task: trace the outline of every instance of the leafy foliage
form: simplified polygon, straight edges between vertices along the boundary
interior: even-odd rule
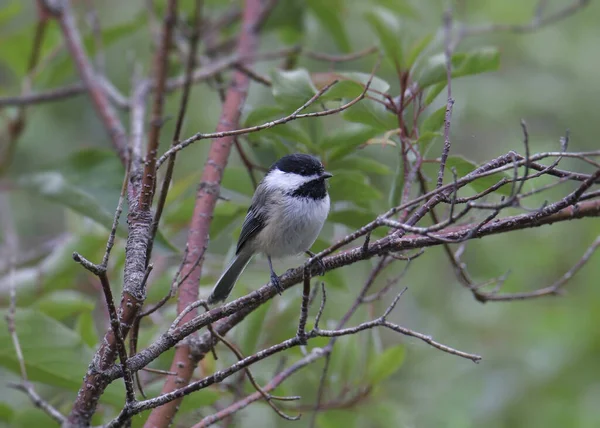
[[[338,107],[359,96],[372,79],[366,98],[338,115],[295,121],[238,138],[258,180],[274,159],[297,150],[318,155],[333,174],[329,190],[334,205],[314,250],[324,248],[373,220],[391,204],[399,204],[405,174],[401,162],[401,143],[418,146],[427,159],[424,181],[436,176],[446,108],[438,104],[447,82],[439,3],[389,0],[343,1],[293,0],[279,3],[263,26],[265,52],[298,43],[306,53],[352,54],[373,45],[380,47],[384,66],[371,75],[377,54],[348,61],[318,61],[300,52],[275,63],[245,64],[272,84],[270,89],[254,84],[243,114],[243,127],[257,126],[291,114],[329,83],[338,80],[309,112]],[[480,309],[460,293],[445,259],[427,255],[414,262],[419,270],[406,280],[412,290],[399,316],[405,322],[494,357],[485,369],[474,369],[408,342],[399,346],[397,336],[360,334],[339,339],[332,355],[325,396],[333,409],[317,415],[318,427],[463,425],[466,419],[479,426],[549,426],[598,426],[596,391],[588,379],[598,378],[597,359],[598,291],[585,286],[598,277],[598,265],[590,266],[567,300],[533,307],[508,306]],[[36,250],[46,241],[61,237],[46,249],[22,262],[12,273],[3,265],[0,275],[0,295],[4,308],[8,303],[8,284],[13,280],[18,292],[16,326],[30,380],[63,411],[71,404],[107,323],[97,282],[70,259],[75,250],[95,261],[101,260],[125,172],[106,142],[87,97],[46,106],[29,107],[27,127],[3,186],[10,189],[10,205],[23,250]],[[588,54],[595,46],[589,29],[598,21],[598,11],[590,8],[588,16],[566,28],[549,26],[542,35],[518,40],[473,38],[451,56],[451,74],[456,102],[451,137],[454,145],[446,165],[445,183],[470,174],[482,160],[513,147],[522,136],[510,128],[523,115],[544,129],[544,146],[568,124],[575,123],[582,140],[594,141],[590,121],[581,119],[595,108],[596,59]],[[477,280],[502,275],[506,266],[513,266],[522,283],[541,283],[564,272],[598,226],[589,224],[551,232],[529,231],[517,247],[511,237],[496,237],[497,256],[491,257],[475,242],[464,255]],[[157,238],[157,261],[149,281],[148,302],[157,302],[167,291],[177,266],[182,233],[187,231],[207,146],[199,142],[197,150],[181,153]],[[131,93],[131,53],[137,63],[150,64],[149,14],[140,4],[125,2],[117,8],[99,1],[107,76],[123,94]],[[213,281],[231,253],[254,188],[245,164],[232,155],[210,227],[210,243],[203,267],[202,294]],[[36,13],[26,2],[8,1],[0,9],[0,69],[0,94],[19,94],[27,66]],[[300,291],[293,290],[254,311],[231,335],[245,356],[295,335]],[[50,419],[3,385],[18,378],[19,368],[10,334],[5,327],[0,330],[0,421],[10,426],[46,426]],[[40,52],[43,66],[32,75],[34,94],[77,79],[73,61],[64,48],[60,27],[50,20]],[[325,275],[329,303],[320,323],[330,329],[372,268],[369,262]],[[196,86],[183,135],[214,130],[214,113],[221,107],[208,102],[206,85]],[[495,22],[522,22],[524,14],[518,1],[469,4],[465,23],[485,18]],[[182,425],[232,396],[218,385],[184,399],[179,416]],[[314,405],[320,370],[315,364],[292,377],[275,392],[303,396],[302,405]],[[126,206],[108,271],[115,296],[119,296],[126,235]],[[169,325],[176,311],[173,299],[153,318],[142,323],[140,347],[148,344]],[[258,259],[244,273],[236,292],[251,291],[268,280],[263,260]],[[111,417],[123,406],[123,385],[116,381],[103,396],[103,417]],[[237,360],[220,345],[218,362],[208,356],[196,371],[200,377]],[[464,193],[479,192],[512,175],[510,170],[474,181]],[[349,324],[365,322],[388,304],[388,296],[359,310]],[[250,406],[237,421],[241,427],[265,423],[261,406]],[[251,368],[263,385],[280,365],[275,357]],[[91,59],[100,52],[93,33],[83,25],[83,46]],[[164,378],[143,373],[147,394],[159,395]],[[209,20],[225,12],[230,3],[207,0],[205,14]],[[370,388],[355,404],[336,407],[334,401],[349,401],[349,389]],[[240,29],[234,23],[214,35],[223,44]],[[396,262],[374,286],[380,288],[402,269]],[[178,97],[166,97],[166,116],[176,115]],[[152,362],[154,368],[169,369],[172,352]],[[176,54],[171,55],[170,78],[183,71]],[[189,20],[193,1],[181,1],[181,19]],[[168,144],[174,121],[166,120],[161,138]],[[283,354],[289,364],[303,357],[299,349]],[[510,196],[511,184],[498,188],[493,196]],[[405,89],[405,110],[398,115],[400,89]],[[326,347],[327,339],[311,340],[310,347]],[[6,108],[1,119],[12,118],[17,109]],[[156,14],[164,13],[165,1],[156,1]],[[524,403],[520,394],[505,394],[506,390],[519,391],[531,398]],[[133,424],[141,426],[147,416],[144,412]],[[318,299],[311,308],[310,324],[318,307]],[[517,288],[512,276],[503,286]],[[378,228],[373,238],[388,233]],[[562,242],[557,247],[539,242]],[[202,56],[201,67],[211,60]],[[298,262],[280,262],[288,267]]]

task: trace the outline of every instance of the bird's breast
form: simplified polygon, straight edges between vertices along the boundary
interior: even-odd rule
[[[330,197],[326,196],[318,200],[307,198],[288,197],[279,199],[276,204],[277,208],[271,210],[271,215],[266,226],[257,238],[258,250],[273,257],[286,257],[307,251],[315,241],[319,234],[327,217],[330,207]]]

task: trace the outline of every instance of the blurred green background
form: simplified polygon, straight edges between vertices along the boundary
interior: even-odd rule
[[[357,337],[340,339],[334,350],[325,401],[347,398],[369,382],[369,369],[384,349],[396,351],[395,371],[350,408],[331,411],[318,416],[319,427],[600,427],[600,332],[600,266],[596,255],[569,283],[564,297],[521,302],[480,304],[458,283],[440,247],[430,249],[413,263],[400,285],[409,287],[389,320],[432,336],[444,344],[484,356],[480,365],[438,351],[421,342],[386,331],[363,332]],[[99,223],[111,218],[121,184],[123,170],[111,154],[107,135],[86,96],[30,107],[25,128],[2,186],[3,215],[11,214],[19,239],[19,266],[11,278],[7,267],[8,251],[4,246],[0,282],[0,305],[7,307],[10,278],[18,284],[18,326],[31,379],[38,382],[38,392],[67,413],[99,337],[107,326],[99,285],[70,259],[75,249],[96,262],[102,255],[107,232]],[[532,151],[558,151],[560,137],[571,130],[570,150],[580,151],[597,149],[600,57],[597,52],[600,5],[595,2],[569,18],[527,34],[491,34],[467,38],[457,50],[494,46],[501,52],[498,71],[453,80],[452,151],[479,163],[512,150],[523,152],[520,119],[528,122]],[[365,12],[376,10],[396,21],[405,47],[430,34],[440,36],[443,10],[449,3],[435,0],[280,1],[261,38],[261,52],[299,43],[313,51],[332,53],[353,52],[377,44],[377,38],[365,19]],[[464,258],[474,279],[481,282],[510,272],[502,291],[526,291],[549,285],[573,265],[600,232],[600,223],[589,218],[468,242]],[[317,245],[320,249],[386,210],[398,154],[393,146],[373,145],[346,159],[368,157],[377,162],[362,180],[353,176],[352,162],[340,165],[330,193],[340,213],[327,224]],[[152,51],[143,1],[107,1],[95,2],[104,31],[106,75],[127,96],[134,67],[148,74]],[[191,146],[179,158],[147,300],[157,302],[167,290],[180,258],[168,246],[183,249],[194,193],[210,142],[204,141]],[[223,185],[230,202],[219,202],[201,284],[206,293],[230,256],[252,189],[237,152],[232,154]],[[0,0],[0,96],[19,94],[35,23],[34,2]],[[348,116],[286,124],[287,131],[258,133],[242,143],[253,160],[264,167],[291,149],[329,154],[318,142],[352,128]],[[300,292],[295,288],[259,311],[230,335],[246,354],[294,335]],[[0,333],[0,425],[22,427],[50,423],[22,394],[7,388],[7,382],[18,381],[18,369],[5,327]],[[454,1],[456,21],[470,25],[495,23],[522,24],[529,22],[537,3],[531,0],[476,1]],[[376,261],[366,261],[325,276],[329,300],[323,325],[331,328],[345,311]],[[195,86],[182,135],[214,131],[221,105],[212,83]],[[231,402],[231,393],[216,387],[187,400],[176,423],[184,427],[215,411],[205,405]],[[63,48],[34,79],[34,90],[49,89],[78,79]],[[287,380],[276,394],[302,395],[301,405],[313,405],[323,360]],[[308,426],[308,411],[299,423],[281,421],[265,403],[256,403],[239,413],[233,426]],[[299,56],[297,66],[311,71],[371,71],[375,57],[334,65]],[[253,83],[243,112],[247,124],[275,101],[270,89]],[[266,261],[258,258],[242,277],[234,295],[239,295],[266,282]],[[146,345],[174,319],[174,304],[144,324],[139,346]],[[253,373],[264,384],[282,362],[290,364],[302,355],[297,349],[254,366]],[[115,406],[122,402],[121,384],[117,381],[105,395],[94,422],[99,423],[115,414]],[[121,291],[124,238],[120,237],[111,264],[111,281],[116,294]],[[349,322],[353,325],[381,313],[392,295],[379,304],[361,309]],[[385,61],[376,75],[390,83],[392,95],[398,92],[397,76],[390,62]],[[219,361],[204,360],[197,375],[235,361],[222,347]],[[74,2],[89,49],[94,49],[83,3]],[[206,1],[206,17],[218,17],[232,2]],[[46,56],[60,44],[61,36],[54,22],[47,35]],[[565,194],[570,188],[563,185],[531,202],[533,206]],[[257,63],[255,70],[268,76],[281,60]],[[175,120],[167,121],[160,140],[163,148],[169,144]],[[177,115],[178,94],[168,96],[165,115]],[[400,261],[379,278],[377,288],[404,267]],[[159,392],[162,380],[153,375],[143,375],[153,393]],[[152,367],[168,368],[172,352],[164,354]],[[547,1],[547,13],[565,7],[566,1]],[[277,263],[278,272],[302,262],[298,259]],[[425,114],[445,105],[444,92]],[[562,167],[590,171],[583,165],[565,161]],[[17,114],[13,107],[1,111],[3,121]],[[438,156],[441,140],[430,149],[430,157]],[[290,141],[297,135],[308,136],[306,144]],[[192,1],[181,1],[183,11],[191,11]],[[179,75],[183,67],[172,65],[171,75]],[[442,50],[432,41],[430,55]],[[325,345],[317,339],[309,347]],[[126,125],[129,115],[120,112]]]

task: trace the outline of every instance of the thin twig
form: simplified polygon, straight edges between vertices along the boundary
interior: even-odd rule
[[[9,384],[8,386],[26,393],[35,406],[39,408],[52,418],[62,426],[66,422],[66,418],[55,408],[46,401],[39,396],[35,391],[32,384],[27,382],[22,384]]]
[[[154,96],[154,100],[151,115],[150,129],[148,140],[142,183],[142,188],[139,199],[139,203],[142,210],[148,210],[151,206],[156,184],[156,158],[158,150],[160,133],[164,120],[163,116],[164,98],[167,76],[169,53],[173,31],[176,22],[177,8],[178,3],[177,0],[168,0],[164,18],[164,24],[161,33],[160,45],[155,53],[153,66],[154,68],[153,72],[155,80],[154,85],[156,89]]]
[[[289,122],[293,120],[304,118],[326,116],[336,114],[349,108],[363,99],[371,84],[374,74],[378,68],[379,60],[372,72],[368,81],[360,95],[339,107],[318,112],[299,114],[301,112],[316,101],[338,81],[334,80],[322,88],[306,102],[295,111],[289,115],[276,120],[252,127],[228,131],[219,132],[204,134],[206,133],[198,133],[174,146],[168,150],[161,156],[157,162],[157,168],[173,153],[181,150],[194,142],[204,139],[212,139],[221,138],[229,136],[236,136],[256,132]]]
[[[119,156],[123,165],[126,165],[128,160],[127,145],[127,139],[125,131],[117,115],[109,101],[102,85],[97,77],[85,52],[79,31],[76,24],[71,7],[70,0],[63,0],[59,2],[53,2],[49,0],[40,0],[51,15],[55,16],[59,23],[67,46],[76,65],[82,80],[93,102],[95,109],[103,122],[106,130]]]
[[[444,26],[445,42],[444,57],[445,55],[446,73],[447,99],[446,110],[444,120],[444,144],[440,160],[440,164],[437,181],[437,188],[441,187],[443,184],[444,173],[447,159],[451,148],[450,132],[452,112],[454,101],[452,98],[451,86],[452,64],[451,31],[452,27],[452,10],[450,9],[444,13]]]
[[[272,400],[287,401],[294,401],[300,399],[298,396],[288,397],[273,396],[265,391],[259,386],[254,377],[248,368],[243,369],[254,388],[262,395],[265,400],[274,411],[278,415],[283,419],[292,421],[300,419],[301,414],[293,417],[285,414],[272,402]],[[243,354],[231,343],[226,339],[213,330],[213,334],[235,354],[239,361],[243,360],[244,358]]]
[[[195,64],[196,52],[200,35],[200,27],[202,19],[202,0],[197,0],[195,5],[194,22],[190,39],[190,46],[186,64],[185,77],[176,124],[172,140],[172,145],[175,145],[179,139],[188,105],[189,95],[191,91],[192,78],[192,74]],[[176,158],[176,153],[169,157],[167,168],[162,183],[150,232],[148,248],[147,262],[149,262],[152,252],[154,239],[157,232],[171,182]]]
[[[65,417],[56,409],[38,395],[35,391],[33,385],[29,382],[27,373],[26,364],[17,332],[16,325],[16,292],[15,263],[19,250],[19,240],[16,232],[11,210],[11,205],[3,200],[0,203],[2,230],[6,243],[7,250],[9,254],[9,307],[5,317],[9,334],[11,338],[19,366],[22,382],[18,384],[10,384],[9,386],[22,391],[26,393],[35,406],[38,407],[55,420],[61,424],[65,421]],[[6,199],[6,195],[0,195],[0,199]]]
[[[589,260],[596,250],[600,245],[600,236],[598,236],[592,244],[587,249],[579,260],[563,275],[552,284],[548,286],[529,292],[498,294],[494,292],[487,293],[476,290],[473,291],[477,298],[482,301],[509,301],[533,299],[546,296],[559,295],[561,294],[563,288],[567,283]]]
[[[297,329],[297,336],[302,344],[306,344],[306,333],[305,329],[308,316],[308,310],[310,294],[310,277],[309,264],[307,263],[304,269],[303,289],[301,307],[300,316]]]

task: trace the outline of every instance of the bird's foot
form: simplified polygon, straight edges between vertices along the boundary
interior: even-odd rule
[[[324,276],[326,272],[326,267],[324,263],[321,258],[315,260],[316,263],[318,267],[317,275],[320,276]],[[306,254],[310,257],[314,257],[317,255],[311,251],[306,251]]]
[[[284,290],[281,284],[279,277],[273,272],[272,271],[270,279],[273,286],[275,288],[279,295],[281,295]]]

